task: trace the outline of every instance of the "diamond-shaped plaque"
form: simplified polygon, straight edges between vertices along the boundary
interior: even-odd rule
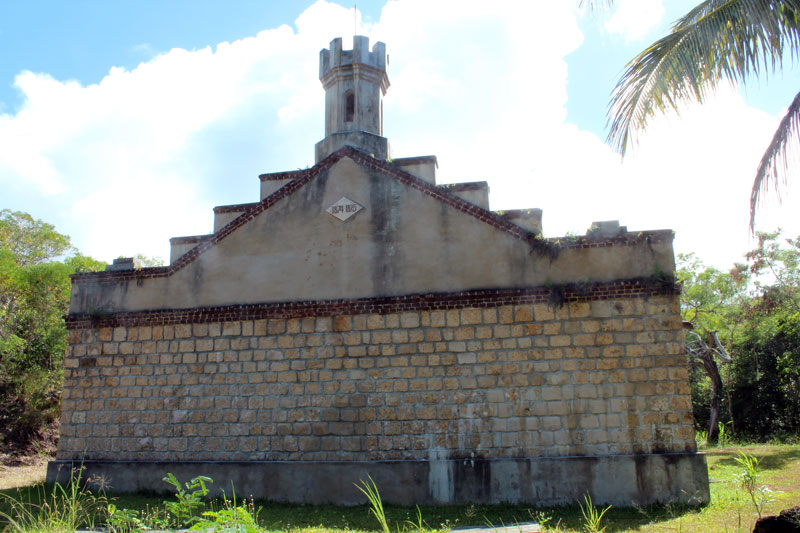
[[[328,208],[326,211],[341,221],[345,221],[354,215],[363,208],[363,206],[345,196],[339,200]]]

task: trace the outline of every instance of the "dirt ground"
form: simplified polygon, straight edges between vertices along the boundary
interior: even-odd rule
[[[15,458],[13,461],[4,461],[0,457],[0,490],[10,489],[32,485],[36,483],[44,481],[46,472],[47,462],[52,458],[45,455],[37,455],[20,460]]]

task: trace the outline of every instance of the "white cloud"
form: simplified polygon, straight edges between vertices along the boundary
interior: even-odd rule
[[[67,218],[58,224],[59,229],[72,235],[81,250],[106,260],[122,254],[168,255],[168,240],[170,236],[207,232],[211,227],[211,206],[224,198],[225,190],[240,190],[245,179],[249,191],[258,191],[257,174],[265,169],[250,166],[242,176],[211,174],[216,158],[229,158],[228,168],[236,169],[237,159],[253,160],[257,150],[249,154],[237,153],[236,149],[224,154],[208,150],[208,145],[220,143],[229,149],[218,130],[258,131],[258,124],[273,120],[299,87],[308,85],[303,76],[286,76],[294,69],[316,73],[315,56],[324,41],[282,26],[247,39],[194,51],[175,49],[158,56],[130,71],[114,67],[99,83],[84,87],[75,81],[56,81],[46,74],[20,73],[14,82],[24,96],[23,108],[14,115],[0,115],[0,184],[24,197],[55,195],[57,203],[71,205]],[[289,128],[298,120],[296,112],[285,118]],[[254,143],[265,147],[271,140],[265,135]],[[215,198],[214,190],[223,190],[222,198]],[[289,158],[300,153],[281,151]]]
[[[619,0],[616,4],[616,9],[604,26],[609,33],[622,36],[628,42],[637,41],[647,36],[649,32],[658,27],[665,13],[662,0]]]
[[[694,251],[707,262],[722,266],[731,266],[751,244],[748,239],[749,204],[750,190],[758,162],[777,124],[777,118],[754,108],[748,107],[738,92],[729,87],[723,87],[703,105],[693,104],[685,106],[679,118],[674,115],[656,118],[623,168],[623,175],[629,188],[646,186],[647,203],[631,203],[627,214],[633,219],[676,229],[676,249],[683,252]]]

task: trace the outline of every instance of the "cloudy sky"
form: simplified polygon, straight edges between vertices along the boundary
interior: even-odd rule
[[[210,233],[215,205],[258,201],[259,173],[304,168],[313,164],[313,144],[323,137],[323,91],[318,80],[318,51],[339,35],[349,49],[353,32],[387,43],[391,85],[385,101],[385,133],[396,157],[435,154],[439,159],[439,182],[487,180],[491,187],[491,209],[543,208],[545,235],[583,234],[593,221],[617,219],[631,230],[674,228],[677,252],[695,252],[708,263],[726,267],[753,245],[747,234],[749,192],[756,166],[796,88],[797,68],[745,87],[724,88],[705,106],[689,105],[677,116],[658,118],[624,162],[604,144],[606,103],[623,65],[693,5],[691,0],[618,0],[609,12],[584,12],[570,2],[525,1],[361,0],[356,5],[303,1],[241,0],[232,4],[199,0],[117,2],[34,0],[27,2],[0,2],[0,208],[26,211],[68,233],[82,252],[103,260],[139,253],[169,258],[169,237]],[[800,233],[800,186],[795,182],[779,207],[774,201],[762,208],[758,229]]]

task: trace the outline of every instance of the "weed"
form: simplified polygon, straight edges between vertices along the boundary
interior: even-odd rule
[[[529,509],[528,513],[531,519],[536,523],[540,525],[543,531],[551,531],[558,532],[562,531],[561,526],[561,520],[552,525],[550,525],[553,520],[553,515],[539,510],[534,511]]]
[[[465,510],[465,514],[466,518],[472,518],[476,516],[477,512],[476,508],[474,504],[470,504]]]
[[[718,439],[717,443],[719,447],[728,447],[731,443],[732,439],[731,432],[727,430],[727,426],[731,422],[726,423],[718,422]]]
[[[370,511],[378,521],[382,529],[383,533],[390,533],[390,531],[380,495],[377,486],[370,476],[368,476],[369,484],[363,480],[360,480],[361,485],[355,485],[367,498],[370,503]]]
[[[704,430],[697,430],[695,434],[695,440],[698,447],[703,447],[708,445],[708,432]]]
[[[610,505],[600,510],[594,507],[590,496],[588,493],[584,495],[584,504],[579,503],[581,512],[583,517],[583,524],[584,530],[588,533],[602,533],[605,531],[605,527],[600,528],[603,517],[612,506]]]
[[[414,521],[406,520],[406,524],[412,528],[412,530],[418,533],[423,533],[431,529],[425,522],[422,516],[422,513],[419,506],[415,506],[416,508],[416,520]]]
[[[196,510],[205,506],[204,498],[209,492],[206,487],[206,483],[214,483],[211,478],[204,476],[198,476],[185,483],[185,489],[172,473],[168,473],[162,480],[176,488],[176,501],[164,501],[163,503],[167,510],[172,516],[172,522],[175,527],[186,527],[190,526],[200,518],[195,515]]]
[[[71,532],[81,527],[93,528],[98,516],[106,509],[107,499],[103,494],[95,495],[82,480],[83,467],[72,470],[70,480],[66,486],[56,482],[48,493],[41,486],[37,500],[42,503],[36,503],[0,493],[0,498],[10,509],[10,513],[0,512],[0,516],[7,524],[6,530],[17,532]]]
[[[748,494],[759,517],[761,518],[764,507],[773,500],[773,491],[763,485],[758,485],[760,473],[759,462],[755,456],[747,454],[741,450],[739,456],[734,459],[744,470],[737,477],[740,485]]]
[[[259,533],[265,531],[258,526],[257,516],[260,509],[256,510],[253,500],[246,500],[237,506],[235,490],[232,490],[232,501],[223,494],[222,509],[203,512],[202,517],[192,528],[193,530],[208,531],[221,531],[233,533]]]
[[[118,533],[140,531],[145,529],[145,523],[141,520],[137,511],[128,509],[119,509],[113,504],[108,503],[107,508],[108,517],[107,525],[111,527],[114,532]]]

